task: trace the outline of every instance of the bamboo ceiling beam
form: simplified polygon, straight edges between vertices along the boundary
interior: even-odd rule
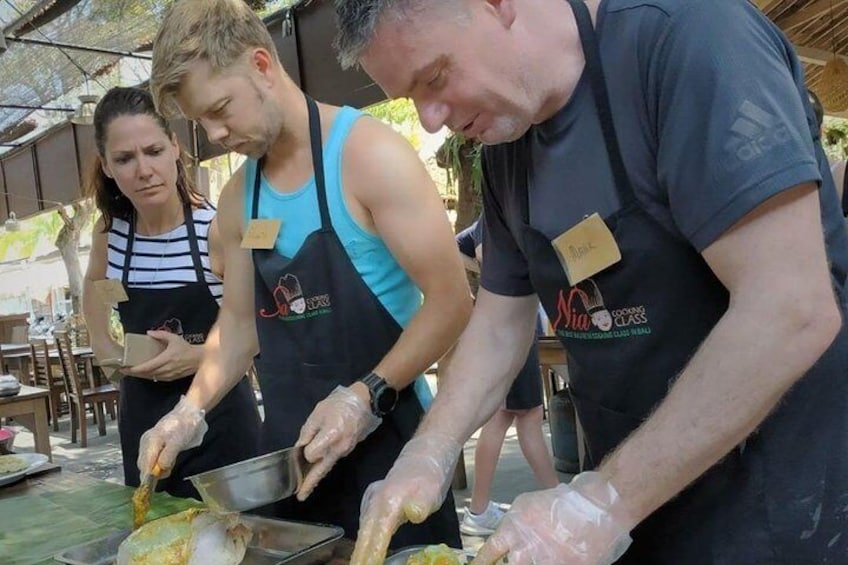
[[[785,32],[804,25],[828,13],[832,8],[835,9],[848,2],[848,0],[817,0],[786,18],[778,19],[776,23]]]
[[[834,54],[830,51],[816,48],[796,45],[795,48],[797,54],[800,60],[805,63],[823,66],[829,61],[834,58]],[[848,62],[848,57],[841,55],[837,55],[847,62]]]
[[[780,0],[753,0],[754,3],[761,11],[766,12],[772,5],[777,3]]]

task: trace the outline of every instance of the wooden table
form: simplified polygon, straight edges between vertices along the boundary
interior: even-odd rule
[[[10,366],[14,363],[16,375],[22,382],[27,382],[30,378],[31,353],[28,343],[25,350],[15,351],[8,354],[4,353],[4,357],[6,364]],[[98,386],[100,383],[92,376],[94,375],[93,366],[97,364],[91,347],[74,347],[71,352],[75,358],[83,361],[86,366],[86,374],[89,378],[89,386]],[[60,361],[58,351],[54,346],[48,350],[48,357],[58,366]]]
[[[0,501],[26,493],[37,493],[56,492],[80,486],[95,484],[98,480],[82,474],[62,470],[61,466],[50,463],[46,464],[28,475],[26,479],[7,486],[0,487]]]
[[[27,343],[20,344],[4,343],[0,343],[0,350],[5,358],[5,356],[20,353],[29,353],[29,344]]]
[[[537,339],[539,357],[541,365],[563,365],[567,364],[567,359],[565,350],[559,338],[548,336],[544,336]]]
[[[30,356],[30,345],[28,344],[0,344],[4,358],[9,359],[13,359]],[[73,355],[78,357],[93,356],[93,350],[91,347],[84,346],[80,347],[73,347],[72,350]],[[49,345],[49,356],[54,359],[59,359],[58,351],[54,345]]]
[[[0,397],[0,417],[13,417],[19,422],[32,431],[34,436],[35,450],[40,453],[47,455],[51,462],[52,458],[48,428],[48,390],[40,388],[22,385],[18,395],[9,397]]]
[[[559,376],[565,377],[567,375],[559,375],[557,371],[554,367],[567,365],[567,356],[564,348],[561,342],[558,338],[551,336],[545,336],[537,338],[537,347],[541,369],[544,399],[544,409],[547,411],[551,396],[560,390]]]

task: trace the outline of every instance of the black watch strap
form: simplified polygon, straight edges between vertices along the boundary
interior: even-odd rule
[[[370,394],[370,407],[373,414],[379,417],[383,417],[392,411],[397,403],[398,395],[397,390],[392,387],[381,377],[375,373],[373,371],[359,380],[368,387]]]

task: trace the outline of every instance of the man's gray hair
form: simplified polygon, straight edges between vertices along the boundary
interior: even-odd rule
[[[377,26],[384,19],[391,18],[400,20],[413,17],[425,9],[431,8],[435,5],[458,4],[457,0],[334,0],[338,32],[335,42],[341,66],[346,69],[356,66],[360,57],[374,38]]]

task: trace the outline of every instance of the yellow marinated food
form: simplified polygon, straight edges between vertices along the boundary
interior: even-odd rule
[[[438,545],[431,545],[409,557],[405,565],[463,565],[464,561],[460,559],[456,551],[443,544]]]
[[[218,515],[203,509],[195,508],[149,522],[136,530],[120,544],[116,565],[239,565],[244,558],[252,533],[248,526],[241,521],[238,514]]]
[[[158,477],[162,474],[162,470],[157,461],[151,473],[152,481],[146,481],[136,488],[132,497],[133,517],[133,530],[137,529],[143,525],[150,506],[150,498]]]
[[[20,457],[13,455],[2,455],[0,458],[0,475],[15,473],[23,470],[27,468],[28,464],[26,460]]]
[[[132,498],[133,514],[133,523],[132,527],[135,531],[144,524],[145,518],[150,507],[150,503],[151,489],[149,484],[143,484],[134,491]]]

